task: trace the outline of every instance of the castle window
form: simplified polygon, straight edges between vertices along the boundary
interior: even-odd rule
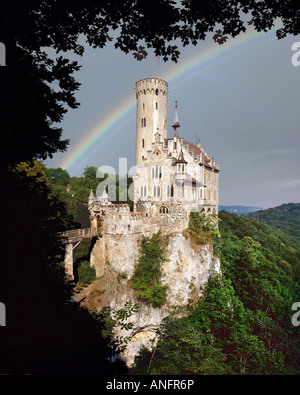
[[[143,138],[142,141],[142,148],[144,148],[145,143],[144,145],[145,142]]]
[[[160,195],[160,187],[158,184],[157,189],[157,197],[161,196]]]
[[[174,186],[172,185],[170,186],[169,184],[167,187],[167,197],[173,197],[174,195]]]
[[[152,167],[152,178],[154,178],[154,174],[155,172],[154,167]]]
[[[159,213],[160,212],[161,213],[165,213],[163,214],[168,213],[168,208],[165,206],[161,206],[160,209]]]
[[[143,194],[143,186],[141,186],[140,189],[140,195],[142,198]]]
[[[147,186],[144,186],[144,195],[146,198],[147,194]]]
[[[156,96],[157,95],[159,94],[159,90],[157,88],[155,91]]]
[[[146,119],[144,116],[141,120],[141,125],[142,127],[146,127]]]
[[[159,178],[161,178],[162,174],[162,169],[163,168],[159,167]]]
[[[128,229],[130,232],[130,225],[128,225]]]
[[[145,103],[143,103],[143,110],[145,110]]]
[[[156,197],[156,186],[154,186],[153,189],[153,197]]]
[[[185,170],[183,169],[185,169],[185,165],[183,164],[178,164],[177,166],[177,170],[178,172],[182,172],[182,174]]]
[[[158,110],[158,103],[156,101],[156,104],[155,109]]]
[[[158,178],[158,167],[156,164],[155,169],[155,178]]]

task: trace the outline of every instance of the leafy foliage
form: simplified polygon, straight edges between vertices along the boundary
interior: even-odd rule
[[[131,288],[135,289],[137,295],[144,301],[151,304],[155,307],[160,307],[166,302],[167,286],[164,286],[161,281],[161,264],[166,260],[164,257],[164,252],[162,248],[161,232],[160,232],[153,234],[151,238],[147,237],[143,237],[141,244],[139,263],[136,268],[131,279]]]
[[[249,375],[299,374],[300,349],[299,330],[291,324],[291,307],[293,302],[299,299],[300,292],[298,270],[300,257],[298,248],[292,244],[290,238],[280,231],[250,219],[221,211],[220,216],[221,249],[220,253],[222,275],[212,272],[203,295],[197,304],[191,306],[188,316],[177,319],[168,317],[162,326],[157,347],[151,352],[144,349],[136,359],[136,365],[132,370],[146,374],[212,374]]]
[[[96,278],[96,272],[94,268],[90,266],[90,262],[85,260],[86,261],[81,261],[79,266],[77,270],[78,272],[78,282],[82,284],[87,284],[93,282]]]
[[[197,211],[190,213],[188,230],[190,234],[197,244],[213,243],[214,247],[214,251],[215,255],[219,255],[220,241],[220,233],[218,229],[218,223],[219,219],[215,214],[206,215]]]
[[[134,325],[133,322],[127,321],[131,316],[139,311],[139,307],[137,304],[133,304],[132,301],[126,301],[123,309],[117,310],[110,307],[104,308],[102,314],[102,321],[104,322],[104,326],[102,331],[103,337],[110,337],[110,343],[114,346],[115,350],[122,351],[126,346],[131,339],[132,335],[116,337],[117,336],[113,336],[113,332],[117,329],[128,331],[132,329]]]

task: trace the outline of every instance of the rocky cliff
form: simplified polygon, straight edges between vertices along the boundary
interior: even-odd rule
[[[116,310],[123,309],[126,302],[130,301],[139,305],[139,311],[131,316],[128,321],[133,323],[133,328],[129,330],[121,330],[116,327],[115,336],[131,337],[131,339],[122,357],[128,366],[132,365],[135,356],[142,345],[150,349],[156,344],[156,331],[162,320],[176,308],[180,307],[182,312],[189,303],[196,302],[201,294],[212,270],[220,271],[220,261],[213,255],[212,246],[208,244],[195,245],[184,231],[163,236],[165,240],[165,256],[168,260],[162,264],[162,283],[168,286],[167,303],[159,308],[155,308],[148,304],[143,303],[136,297],[135,292],[130,286],[130,280],[138,261],[142,234],[127,235],[106,234],[95,243],[91,255],[91,265],[95,268],[98,279],[89,286],[85,293],[85,298],[80,303],[86,307],[99,311],[103,308],[108,306]]]

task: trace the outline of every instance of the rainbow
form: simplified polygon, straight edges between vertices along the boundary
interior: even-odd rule
[[[172,89],[176,88],[187,80],[194,77],[196,73],[203,72],[214,65],[218,65],[229,58],[236,56],[240,56],[242,51],[248,51],[251,46],[258,46],[275,37],[273,28],[270,32],[261,34],[253,30],[247,32],[234,39],[231,39],[226,43],[221,46],[217,44],[213,44],[208,48],[195,55],[186,61],[178,63],[160,77],[168,82],[169,85],[172,84]],[[85,135],[82,139],[61,161],[58,166],[71,172],[77,163],[86,157],[91,149],[103,142],[103,138],[109,135],[110,137],[134,115],[136,102],[135,96],[132,95],[120,104],[94,127],[88,132]]]

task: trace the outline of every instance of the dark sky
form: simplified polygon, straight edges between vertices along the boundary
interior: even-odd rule
[[[168,111],[168,125],[172,124],[174,116],[174,104],[177,99],[181,135],[193,143],[200,138],[201,143],[220,165],[220,204],[227,205],[239,204],[267,208],[290,202],[300,202],[299,148],[300,144],[299,122],[300,104],[300,68],[292,65],[291,58],[294,53],[291,48],[293,43],[300,41],[300,37],[291,37],[278,41],[274,32],[262,34],[235,47],[228,43],[228,50],[220,47],[220,55],[186,72],[169,84]],[[110,46],[100,50],[88,49],[79,62],[83,67],[75,76],[82,85],[76,96],[81,105],[78,109],[69,111],[61,125],[64,130],[63,137],[72,139],[68,151],[45,162],[48,167],[64,166],[65,161],[82,143],[99,122],[110,114],[121,104],[135,97],[135,82],[143,78],[170,75],[178,68],[188,64],[189,60],[217,45],[210,41],[183,49],[180,63],[158,61],[150,52],[147,59],[141,62],[136,61],[132,55],[126,55]],[[120,157],[128,159],[128,167],[134,166],[135,150],[135,114],[134,109],[123,122],[100,138],[87,153],[71,167],[66,168],[70,174],[80,176],[86,166],[112,165],[118,172],[118,161]],[[172,136],[170,125],[167,133]]]

